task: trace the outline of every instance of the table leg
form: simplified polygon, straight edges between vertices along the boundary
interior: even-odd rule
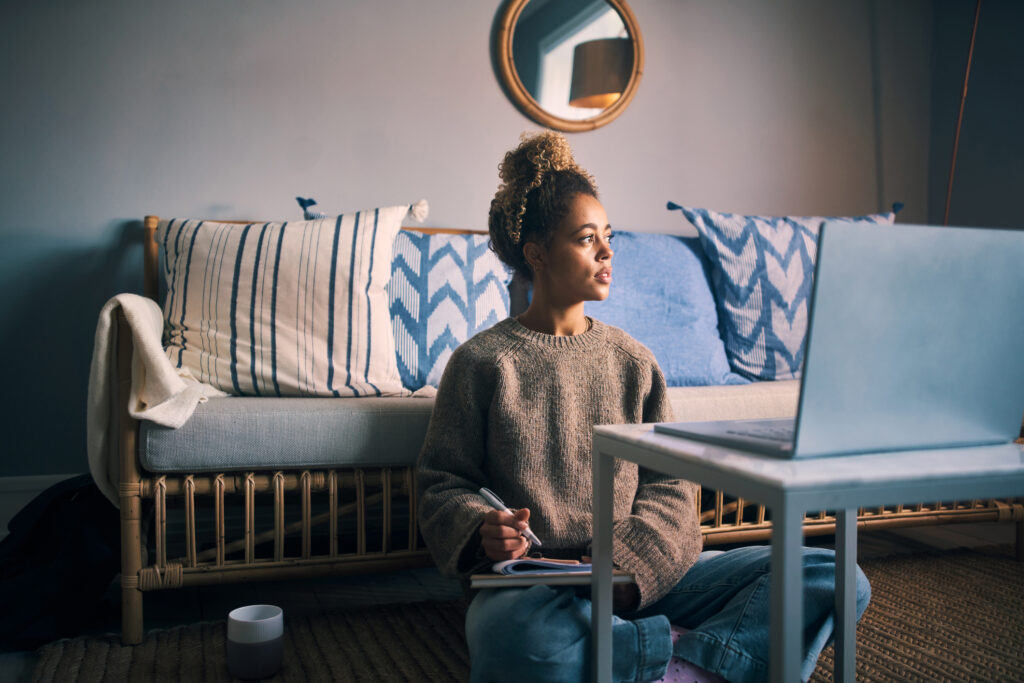
[[[596,448],[593,455],[593,504],[594,518],[592,556],[593,570],[591,588],[592,610],[592,651],[591,655],[593,679],[599,683],[611,682],[612,658],[612,641],[611,637],[612,615],[612,541],[614,458],[600,454]]]
[[[771,575],[771,632],[770,670],[772,683],[790,683],[801,680],[803,605],[803,584],[801,551],[803,511],[788,501],[772,508]]]
[[[855,681],[856,591],[857,523],[857,508],[850,508],[837,511],[836,557],[835,630],[835,680],[844,683]]]

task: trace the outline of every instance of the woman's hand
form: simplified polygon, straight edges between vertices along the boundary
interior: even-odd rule
[[[502,561],[520,558],[526,553],[530,543],[522,536],[521,531],[527,527],[530,511],[526,508],[521,508],[512,513],[495,510],[490,510],[485,514],[483,523],[480,528],[480,534],[482,538],[482,546],[487,557],[495,561]]]

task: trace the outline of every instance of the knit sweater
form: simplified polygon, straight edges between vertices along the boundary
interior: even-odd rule
[[[489,507],[478,491],[482,485],[494,490],[511,509],[530,508],[530,527],[542,541],[544,556],[581,556],[592,539],[592,427],[596,425],[667,421],[672,419],[664,379],[651,352],[620,329],[595,321],[585,334],[556,336],[533,332],[510,317],[462,344],[451,356],[439,386],[428,431],[418,462],[419,521],[424,539],[442,573],[464,578],[490,564],[482,550],[479,528]],[[671,478],[616,459],[614,493],[613,564],[635,576],[643,608],[666,594],[697,559],[702,545],[696,510],[696,485]]]

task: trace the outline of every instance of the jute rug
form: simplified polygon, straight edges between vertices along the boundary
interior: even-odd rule
[[[868,681],[1024,681],[1024,566],[1014,561],[1008,549],[923,553],[863,561],[861,565],[873,585],[872,602],[857,628],[857,678]],[[286,619],[286,641],[283,668],[271,681],[467,681],[469,666],[463,633],[464,603],[455,601],[392,605]],[[224,621],[150,632],[142,645],[124,648],[114,635],[57,641],[41,648],[34,681],[227,681]],[[820,682],[833,680],[832,648],[827,649],[812,680]]]
[[[860,562],[872,586],[872,599],[857,628],[857,679],[867,681],[986,681],[999,682],[1024,681],[1024,565],[1013,558],[1011,547],[915,554]],[[833,681],[833,650],[830,646],[822,655],[812,682]]]

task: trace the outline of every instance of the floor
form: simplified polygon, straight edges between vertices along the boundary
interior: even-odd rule
[[[457,582],[442,578],[435,569],[419,569],[357,577],[333,577],[289,581],[198,587],[172,591],[147,593],[145,600],[145,628],[164,628],[207,620],[223,620],[231,609],[246,604],[270,603],[281,606],[287,614],[306,614],[338,608],[432,599],[436,600],[455,599],[462,595]],[[925,550],[1013,543],[1015,539],[1015,524],[982,523],[978,524],[930,526],[894,530],[863,532],[858,535],[858,558],[863,558]],[[36,660],[35,651],[0,653],[0,681],[15,683],[31,680]],[[108,592],[108,597],[88,634],[118,633],[120,625],[119,591],[116,581]],[[833,541],[831,536],[807,539],[808,544],[827,546]]]

